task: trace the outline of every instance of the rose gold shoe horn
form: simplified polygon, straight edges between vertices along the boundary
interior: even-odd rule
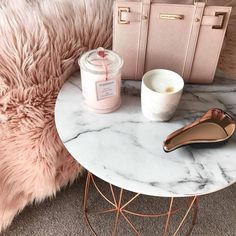
[[[236,128],[236,124],[232,117],[228,114],[222,110],[216,108],[208,111],[204,116],[192,123],[176,131],[167,137],[163,147],[165,152],[170,152],[176,149],[186,145],[200,143],[213,143],[222,142],[228,140],[234,133]]]

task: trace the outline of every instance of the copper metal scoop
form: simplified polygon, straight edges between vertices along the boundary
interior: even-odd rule
[[[232,117],[228,114],[222,110],[216,108],[208,111],[203,117],[188,125],[180,129],[169,135],[164,143],[164,149],[166,152],[170,152],[176,149],[186,145],[200,143],[213,143],[222,142],[228,140],[234,133],[236,128],[236,124]]]

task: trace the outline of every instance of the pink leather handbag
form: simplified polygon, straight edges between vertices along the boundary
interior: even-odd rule
[[[232,7],[216,6],[209,5],[205,2],[177,0],[170,1],[166,0],[116,0],[114,4],[114,19],[113,48],[124,60],[123,79],[141,79],[144,73],[152,69],[167,69],[172,70],[183,76],[186,82],[191,83],[209,83],[213,81],[224,39]]]

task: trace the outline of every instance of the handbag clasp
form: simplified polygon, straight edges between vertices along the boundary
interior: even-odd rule
[[[222,18],[221,25],[216,25],[211,28],[213,29],[223,29],[225,21],[225,20],[227,13],[228,12],[215,12],[215,16],[220,17]]]
[[[128,7],[119,7],[118,10],[118,23],[121,24],[130,24],[130,22],[126,20],[122,20],[122,16],[121,18],[122,12],[126,12],[129,13],[130,12],[130,8]]]

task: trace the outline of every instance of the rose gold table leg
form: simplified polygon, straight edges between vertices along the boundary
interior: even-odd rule
[[[168,231],[169,221],[170,223],[170,218],[172,211],[173,204],[174,200],[174,198],[171,198],[169,209],[168,214],[167,220],[165,225],[164,236],[166,236]]]
[[[155,214],[146,214],[125,209],[141,195],[139,194],[135,195],[128,201],[122,205],[122,201],[124,193],[124,189],[120,189],[119,197],[120,198],[116,199],[115,192],[112,185],[110,184],[110,188],[111,194],[113,199],[111,200],[104,194],[98,186],[92,174],[88,172],[85,186],[84,197],[83,207],[86,221],[93,234],[97,235],[89,220],[88,215],[87,206],[88,208],[88,197],[90,185],[93,184],[95,188],[98,192],[113,208],[99,211],[88,212],[91,214],[103,214],[112,212],[116,213],[115,220],[115,224],[113,229],[112,236],[115,236],[117,232],[120,217],[122,216],[131,228],[136,235],[140,235],[137,229],[127,216],[127,215],[131,215],[139,217],[154,218],[167,217],[166,222],[164,226],[164,236],[168,236],[168,227],[169,229],[171,215],[172,215],[184,209],[180,208],[178,209],[173,209],[174,198],[171,198],[168,211],[163,213]],[[198,198],[194,197],[191,202],[180,224],[174,234],[176,236],[179,232],[190,212],[194,208],[194,213],[191,227],[189,230],[187,235],[190,235],[195,225],[197,220],[198,206]]]
[[[135,226],[133,224],[126,216],[122,211],[121,213],[122,215],[126,221],[130,226],[134,232],[135,232],[137,236],[140,236],[140,234],[137,230]]]
[[[114,229],[112,235],[115,236],[117,231],[118,221],[119,223],[120,212],[121,212],[120,210],[122,201],[123,193],[123,188],[122,190],[121,188],[120,193],[118,204],[116,207],[117,212],[116,215],[115,224]]]
[[[184,222],[189,214],[197,199],[197,196],[195,196],[192,201],[185,215],[177,229],[174,234],[174,236],[176,236],[178,233],[180,229],[184,223]]]
[[[85,218],[86,222],[88,225],[91,231],[94,235],[97,235],[90,222],[88,218],[87,212],[88,196],[89,190],[92,174],[88,172],[86,180],[85,188],[84,193],[83,207],[84,213]]]
[[[198,198],[196,198],[194,205],[194,213],[193,217],[192,224],[187,234],[188,235],[190,235],[192,233],[193,229],[197,222],[198,210]]]
[[[87,176],[86,180],[84,193],[83,204],[83,210],[86,211],[87,209],[88,194],[90,185],[91,177],[91,173],[88,173]]]

